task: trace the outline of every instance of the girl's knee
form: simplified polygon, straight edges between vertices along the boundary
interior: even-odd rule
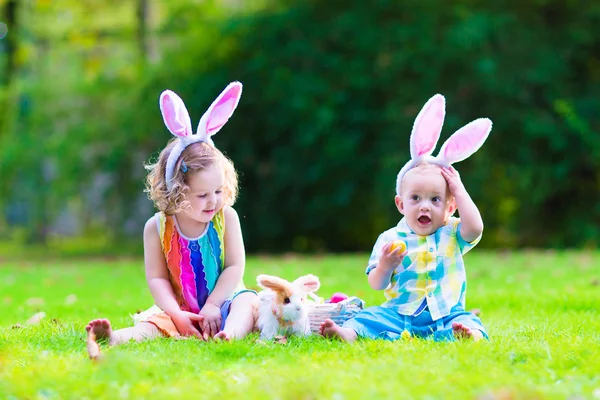
[[[241,293],[234,298],[231,303],[231,308],[252,307],[256,303],[258,303],[258,295],[254,292],[245,292]]]

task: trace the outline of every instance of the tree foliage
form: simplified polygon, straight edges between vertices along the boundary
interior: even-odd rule
[[[600,95],[600,6],[552,0],[534,2],[426,1],[293,1],[265,2],[250,9],[224,2],[185,2],[180,0],[158,6],[151,0],[151,38],[159,51],[157,59],[141,59],[136,35],[134,2],[128,3],[131,18],[106,20],[99,11],[85,27],[53,28],[70,41],[42,40],[43,34],[36,30],[35,60],[24,63],[20,76],[18,117],[10,132],[5,132],[0,167],[9,201],[26,203],[52,217],[59,215],[66,198],[88,226],[97,226],[117,235],[136,230],[150,211],[147,203],[137,206],[142,187],[143,163],[169,140],[156,104],[159,92],[168,87],[181,95],[196,122],[215,96],[233,79],[244,82],[244,95],[235,116],[214,140],[234,161],[241,175],[241,194],[238,206],[249,250],[368,250],[379,232],[395,224],[399,216],[393,202],[395,176],[408,157],[408,139],[414,118],[425,101],[436,92],[447,96],[447,115],[441,141],[470,120],[486,115],[494,121],[494,129],[481,151],[456,166],[485,219],[486,232],[483,246],[567,246],[596,245],[599,232],[600,208],[594,201],[600,190]],[[101,193],[101,199],[89,198],[90,193]],[[126,7],[120,1],[109,7]],[[33,200],[42,192],[40,204]]]

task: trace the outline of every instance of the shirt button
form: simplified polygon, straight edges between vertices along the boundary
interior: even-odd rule
[[[433,295],[432,291],[431,293],[430,291],[427,295],[429,296],[427,297],[432,297]]]
[[[429,249],[429,252],[433,252],[434,250],[431,246]]]

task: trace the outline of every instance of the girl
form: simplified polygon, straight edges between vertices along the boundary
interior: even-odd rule
[[[190,118],[183,102],[175,93],[167,90],[160,95],[160,106],[165,125],[175,137],[161,153],[157,164],[148,165],[147,190],[159,212],[148,220],[144,228],[144,254],[147,283],[155,301],[155,306],[143,313],[133,327],[112,331],[109,321],[105,319],[92,320],[86,327],[88,334],[88,351],[93,359],[97,354],[97,339],[105,339],[111,345],[163,336],[171,337],[192,336],[205,340],[216,338],[227,340],[246,336],[253,329],[252,304],[257,296],[255,292],[244,289],[242,281],[245,264],[245,253],[238,215],[232,207],[237,193],[237,175],[233,165],[213,144],[211,138],[227,121],[233,113],[241,96],[242,86],[238,81],[229,85],[213,103],[201,119],[196,133],[192,134]]]

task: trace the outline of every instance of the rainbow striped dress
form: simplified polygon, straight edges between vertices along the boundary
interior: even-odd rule
[[[214,289],[224,266],[225,254],[223,242],[225,229],[225,222],[222,208],[207,225],[205,232],[197,238],[188,238],[181,233],[175,217],[160,212],[156,213],[155,217],[163,251],[166,260],[170,281],[177,300],[182,310],[197,313],[201,310],[210,294]],[[244,290],[241,281],[237,290]]]
[[[214,289],[218,279],[223,270],[225,257],[224,244],[225,220],[222,208],[207,225],[206,229],[198,238],[189,238],[182,234],[175,217],[159,212],[155,214],[155,218],[163,252],[167,266],[169,279],[178,304],[182,310],[197,313],[201,310],[210,294]],[[149,309],[133,316],[134,323],[149,322],[157,326],[161,332],[168,336],[178,336],[178,331],[170,317],[155,305]],[[247,291],[241,280],[230,300],[242,292]]]

